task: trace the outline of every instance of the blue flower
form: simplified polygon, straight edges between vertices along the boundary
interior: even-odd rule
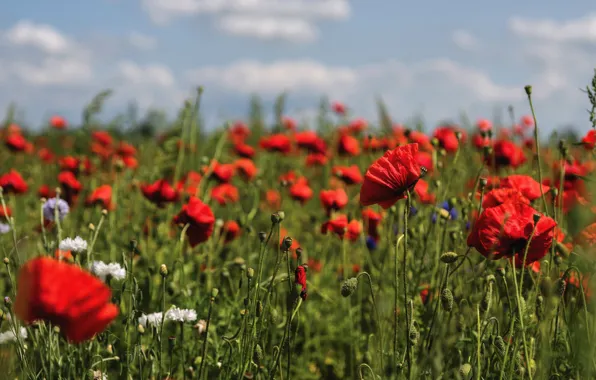
[[[459,216],[459,214],[455,206],[451,206],[449,201],[445,201],[441,204],[441,208],[449,212],[450,218],[452,220],[457,220]],[[437,218],[437,214],[435,212],[432,216],[432,219],[431,219],[433,223],[436,223]]]
[[[10,225],[8,224],[0,223],[0,234],[5,234],[9,232],[10,230]]]
[[[60,220],[63,220],[64,218],[70,211],[68,203],[62,199],[51,198],[47,200],[44,204],[42,208],[43,210],[43,214],[45,219],[50,221],[54,221],[56,206],[58,210],[58,216]]]
[[[367,236],[366,241],[366,245],[369,250],[372,251],[376,250],[377,246],[377,242],[376,239],[371,236]]]

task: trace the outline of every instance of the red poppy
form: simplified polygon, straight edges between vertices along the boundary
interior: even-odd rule
[[[281,195],[277,190],[271,189],[266,191],[265,199],[266,201],[267,207],[273,210],[279,210],[281,206]]]
[[[313,153],[314,154],[309,154],[306,158],[306,166],[323,166],[327,164],[328,160],[327,156],[325,154]]]
[[[347,204],[349,200],[347,195],[344,189],[340,188],[339,189],[321,190],[319,194],[322,205],[325,209],[328,215],[331,211],[335,211],[343,209]]]
[[[295,130],[297,126],[297,122],[293,119],[289,117],[286,116],[282,117],[282,124],[286,130],[294,131]]]
[[[500,180],[500,187],[505,188],[515,189],[521,193],[524,197],[531,201],[533,201],[541,197],[542,193],[546,194],[550,190],[549,186],[542,185],[531,177],[526,175],[510,175]]]
[[[364,223],[367,228],[367,234],[378,239],[379,235],[378,228],[382,219],[382,214],[376,212],[370,208],[367,208],[362,211],[362,216]]]
[[[304,300],[306,300],[307,296],[307,287],[306,270],[304,266],[300,265],[295,269],[295,281],[294,279],[295,284],[300,285],[301,287],[300,297]]]
[[[556,222],[551,218],[540,214],[530,206],[522,203],[509,202],[495,207],[486,209],[477,220],[467,240],[467,245],[473,247],[485,257],[491,259],[498,259],[505,256],[510,257],[521,254],[523,259],[524,252],[530,236],[534,232],[528,250],[526,263],[531,263],[544,257],[548,252],[552,243]],[[536,224],[534,220],[536,216],[541,216]]]
[[[357,241],[360,236],[362,233],[363,228],[362,227],[362,223],[356,219],[352,219],[348,224],[346,232],[346,236],[348,240],[353,242]]]
[[[48,257],[40,257],[29,261],[21,268],[18,278],[18,288],[14,308],[16,315],[27,324],[40,320],[46,321],[58,326],[67,339],[74,343],[79,343],[90,339],[95,335],[101,332],[115,319],[119,312],[117,306],[111,303],[111,289],[99,279],[77,266],[68,264]]]
[[[112,144],[113,140],[109,133],[104,131],[96,131],[92,133],[92,139],[97,143],[105,147],[110,147]]]
[[[429,183],[420,178],[414,187],[414,193],[422,204],[434,204],[436,200],[436,196],[429,192]]]
[[[521,117],[521,122],[523,126],[527,128],[530,127],[534,126],[534,121],[533,116],[529,115],[525,115]]]
[[[521,192],[514,188],[500,188],[498,189],[494,189],[484,194],[482,206],[484,209],[498,206],[504,203],[511,202],[520,202],[529,205],[531,201],[525,197]]]
[[[176,185],[176,187],[179,192],[185,192],[189,195],[196,195],[199,185],[202,179],[202,175],[194,171],[189,171]]]
[[[427,284],[423,285],[422,284],[422,289],[420,289],[419,293],[421,301],[423,305],[426,305],[430,298],[429,296],[430,292],[430,286]]]
[[[592,223],[584,228],[580,233],[576,240],[579,245],[586,249],[591,249],[596,246],[596,223]]]
[[[291,141],[286,135],[280,134],[276,134],[268,137],[263,137],[260,141],[260,145],[262,148],[271,152],[278,152],[286,154],[290,152],[292,148]]]
[[[490,120],[486,119],[479,119],[476,124],[478,129],[482,132],[486,132],[492,129],[492,123]]]
[[[167,203],[171,203],[177,201],[179,197],[179,193],[164,179],[160,179],[151,184],[144,184],[140,186],[141,191],[145,197],[147,199],[159,207],[163,207]]]
[[[432,154],[428,152],[422,151],[418,151],[415,156],[417,162],[418,162],[419,166],[424,167],[428,172],[432,172],[433,170],[433,163]]]
[[[386,209],[396,203],[397,201],[406,197],[406,191],[414,187],[424,171],[419,165],[415,158],[418,148],[418,144],[409,144],[405,146],[398,147],[393,150],[386,152],[384,156],[375,161],[368,169],[360,193],[360,203],[365,206],[377,204]]]
[[[54,255],[55,259],[59,260],[68,261],[66,262],[73,260],[74,258],[71,251],[65,251],[58,249],[56,249]]]
[[[457,151],[459,147],[459,141],[456,136],[456,132],[455,128],[447,126],[443,126],[445,127],[440,127],[435,130],[434,136],[439,142],[440,147],[444,149],[449,153],[453,153]]]
[[[211,191],[211,197],[221,205],[223,206],[230,203],[234,203],[238,202],[239,198],[239,192],[237,187],[231,184],[227,183],[223,183],[213,187]]]
[[[12,215],[12,213],[11,209],[7,206],[6,205],[6,210],[5,212],[5,208],[0,205],[0,220],[5,220]]]
[[[68,124],[65,118],[57,115],[51,117],[49,123],[52,128],[60,130],[65,129],[68,125]]]
[[[296,133],[294,137],[297,145],[300,148],[306,149],[308,152],[313,153],[325,154],[327,151],[327,147],[326,142],[313,131],[305,131],[303,132]]]
[[[20,133],[10,133],[5,139],[5,144],[10,151],[15,152],[22,152],[26,150],[28,142],[27,141]]]
[[[50,188],[48,185],[44,184],[39,187],[37,195],[41,198],[45,198],[47,199],[54,198],[56,195],[55,189]]]
[[[62,198],[71,206],[75,203],[81,190],[82,190],[82,185],[77,179],[72,172],[68,171],[62,171],[58,176],[58,180],[60,184],[63,191]]]
[[[517,168],[527,161],[523,149],[511,141],[502,139],[495,142],[493,147],[494,161],[490,154],[486,158],[486,163],[490,166],[494,164],[497,168],[508,167]]]
[[[116,151],[121,156],[132,156],[136,155],[137,151],[135,147],[128,143],[124,141],[121,141]]]
[[[368,123],[365,119],[361,118],[357,118],[353,120],[352,120],[348,126],[348,130],[352,133],[359,133],[363,131],[368,128]]]
[[[53,162],[55,156],[54,155],[50,149],[46,148],[41,148],[38,152],[38,156],[42,161],[46,163],[50,163]]]
[[[345,115],[346,111],[346,108],[344,104],[336,101],[331,104],[331,109],[337,114],[342,116]]]
[[[591,129],[581,140],[585,149],[588,150],[593,150],[596,145],[596,130],[592,129]]]
[[[193,247],[207,240],[211,235],[214,228],[215,218],[211,209],[198,198],[191,196],[187,204],[184,205],[178,215],[174,216],[174,222],[178,224],[189,225],[186,234],[189,240],[189,244]]]
[[[211,164],[211,177],[215,178],[218,182],[223,183],[227,183],[231,180],[235,173],[235,166],[232,164],[221,164],[214,160]],[[207,172],[208,168],[204,167],[204,172]]]
[[[241,229],[239,225],[236,221],[232,220],[229,220],[224,223],[223,228],[224,239],[225,243],[231,242],[232,241],[238,237],[241,233]]]
[[[97,204],[104,208],[108,210],[112,210],[116,207],[112,202],[112,187],[109,185],[102,185],[94,190],[88,197],[86,200],[86,203],[88,206]]]
[[[360,154],[360,150],[359,141],[355,137],[345,134],[340,137],[338,144],[338,154],[341,156],[356,156]]]
[[[19,172],[13,169],[8,173],[0,176],[0,186],[6,194],[12,193],[15,194],[23,194],[28,190],[28,186]]]
[[[343,214],[339,214],[332,219],[324,223],[321,227],[321,231],[324,235],[328,232],[332,232],[342,239],[348,230],[349,226],[351,222],[348,222],[347,216]],[[361,232],[361,225],[359,232],[357,226],[352,226],[353,230],[348,237],[353,240],[355,232],[358,232],[358,236]]]
[[[307,264],[309,269],[316,273],[320,273],[322,269],[322,265],[323,266],[320,260],[312,258],[308,258]]]
[[[332,170],[335,175],[348,185],[351,185],[361,183],[363,179],[361,172],[357,165],[353,165],[349,167],[341,166],[335,166]]]
[[[255,154],[255,150],[253,147],[242,142],[241,142],[234,144],[234,151],[240,156],[246,158],[253,158]]]
[[[229,134],[230,139],[234,144],[243,143],[250,134],[250,130],[244,122],[240,121],[236,121],[230,129]]]
[[[491,140],[486,136],[484,136],[480,134],[474,134],[472,138],[472,143],[476,149],[481,150],[482,150],[487,147],[491,147]]]
[[[294,183],[290,188],[289,191],[292,198],[299,201],[303,204],[307,201],[313,197],[313,191],[308,184],[308,181],[303,177],[302,177]]]
[[[239,173],[241,177],[247,181],[253,180],[258,171],[257,167],[252,160],[244,158],[240,158],[234,162],[235,170]]]
[[[409,142],[412,143],[418,144],[420,150],[430,152],[434,149],[431,143],[430,139],[427,135],[422,132],[416,131],[410,131],[406,134]]]

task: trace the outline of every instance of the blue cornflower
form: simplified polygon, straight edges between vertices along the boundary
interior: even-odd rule
[[[441,205],[441,208],[449,212],[450,218],[452,220],[457,220],[459,215],[459,214],[457,210],[454,205],[448,201],[444,201]],[[437,213],[432,214],[432,219],[431,219],[433,223],[436,223],[437,217]]]
[[[47,200],[44,204],[42,208],[43,210],[43,214],[45,219],[50,221],[54,221],[56,206],[58,210],[59,220],[63,220],[64,218],[70,211],[68,203],[62,199],[52,198]]]
[[[374,237],[370,236],[367,236],[366,239],[366,244],[367,248],[371,251],[373,251],[377,249],[377,241]]]

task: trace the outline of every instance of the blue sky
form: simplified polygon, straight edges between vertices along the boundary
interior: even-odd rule
[[[469,1],[447,2],[439,1],[413,2],[374,0],[361,1],[327,0],[66,0],[23,0],[0,6],[0,108],[15,100],[29,124],[38,125],[52,113],[62,114],[77,124],[83,105],[104,87],[116,91],[106,105],[106,119],[124,110],[128,101],[135,99],[142,111],[155,106],[173,114],[196,85],[205,85],[204,114],[207,120],[215,121],[246,116],[249,94],[257,92],[269,104],[278,92],[289,91],[288,113],[304,119],[315,113],[321,94],[346,103],[355,115],[375,119],[375,96],[383,96],[395,120],[404,122],[421,113],[431,127],[443,118],[456,119],[463,110],[473,119],[492,116],[495,109],[505,110],[510,103],[519,115],[529,112],[522,86],[533,84],[539,121],[548,130],[571,123],[582,131],[587,130],[587,98],[577,89],[589,83],[596,63],[596,14],[588,1],[561,2],[515,1],[506,0],[496,3]]]

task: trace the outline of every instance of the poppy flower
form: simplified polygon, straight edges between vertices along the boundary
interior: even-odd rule
[[[41,160],[45,163],[52,163],[55,157],[51,150],[47,148],[41,148],[38,152],[37,154],[40,159]]]
[[[231,164],[223,164],[213,161],[211,164],[211,177],[215,179],[221,183],[225,183],[230,182],[235,173],[235,166]],[[206,173],[209,169],[205,166],[204,170]]]
[[[370,208],[367,208],[362,211],[362,218],[366,228],[367,228],[367,234],[378,239],[379,235],[378,228],[382,220],[382,214],[376,212]]]
[[[357,241],[361,234],[363,229],[362,224],[361,222],[355,219],[353,219],[348,223],[346,232],[346,236],[349,241],[353,242]]]
[[[24,136],[19,133],[10,133],[5,139],[5,144],[10,151],[15,152],[22,152],[26,151],[28,143]]]
[[[8,173],[0,176],[0,185],[5,193],[22,194],[28,190],[28,186],[19,172],[13,169]]]
[[[296,130],[297,124],[297,122],[292,118],[285,116],[283,117],[282,118],[282,123],[283,127],[287,130],[293,131]]]
[[[231,184],[227,183],[223,183],[213,187],[211,191],[211,197],[221,205],[223,206],[230,203],[234,203],[238,202],[239,198],[239,192],[237,187]]]
[[[118,155],[123,156],[132,156],[136,155],[137,151],[135,147],[128,143],[124,141],[121,141],[116,151]]]
[[[65,129],[68,125],[68,124],[65,118],[57,115],[55,115],[50,118],[49,123],[49,124],[52,128],[60,130]]]
[[[241,177],[247,181],[253,180],[258,171],[257,167],[252,160],[244,158],[234,161],[235,170],[239,173]]]
[[[94,190],[88,197],[86,200],[86,205],[88,206],[97,204],[104,208],[108,210],[112,210],[116,207],[112,202],[112,187],[109,185],[102,185]]]
[[[28,324],[40,320],[49,322],[57,326],[67,339],[73,343],[78,343],[88,340],[105,329],[117,316],[119,312],[117,306],[111,303],[111,289],[99,279],[77,266],[68,264],[48,257],[40,257],[29,261],[21,268],[18,277],[18,288],[14,306],[15,313],[24,323]]]
[[[126,156],[118,156],[118,157],[126,168],[133,169],[137,168],[138,166],[138,160],[133,156],[128,155]]]
[[[307,263],[309,270],[311,270],[316,273],[320,273],[322,269],[323,266],[321,261],[320,260],[309,257],[307,261]]]
[[[542,259],[548,252],[552,244],[556,222],[551,218],[540,214],[530,206],[519,202],[509,202],[495,207],[486,209],[475,222],[467,240],[468,246],[473,247],[486,258],[495,260],[504,257],[511,257],[522,254],[522,262],[525,250],[531,235],[533,234],[528,250],[526,264]],[[534,219],[538,219],[537,224]]]
[[[54,198],[56,195],[55,189],[50,188],[47,184],[42,184],[39,189],[37,193],[40,199],[41,198],[45,198],[47,199]]]
[[[524,203],[530,205],[530,200],[524,196],[521,192],[514,188],[500,188],[498,189],[493,189],[488,192],[484,195],[482,206],[484,209],[498,206],[504,203],[511,202],[511,201]]]
[[[232,126],[229,131],[229,137],[232,143],[236,144],[243,143],[250,134],[250,130],[244,122],[240,121],[236,121]]]
[[[253,158],[255,154],[255,150],[252,146],[248,145],[243,142],[239,142],[234,145],[234,150],[236,154],[242,157],[247,158]]]
[[[431,139],[427,135],[422,132],[418,131],[407,131],[406,136],[409,142],[412,143],[418,144],[420,150],[429,152],[433,152],[433,147],[431,143]]]
[[[312,167],[313,166],[323,166],[327,164],[328,160],[327,156],[324,154],[316,153],[312,153],[314,154],[309,154],[306,158],[306,166]]]
[[[592,223],[584,228],[580,233],[576,240],[579,245],[586,249],[591,249],[596,246],[596,223]]]
[[[177,190],[180,192],[185,192],[189,195],[196,195],[200,183],[202,179],[202,175],[194,171],[189,171],[176,185]]]
[[[335,175],[342,180],[345,184],[349,185],[358,184],[362,182],[363,178],[360,170],[357,165],[353,165],[348,167],[344,166],[335,166],[332,170]]]
[[[521,193],[524,197],[531,201],[533,201],[541,197],[542,193],[546,194],[550,190],[549,186],[541,184],[535,180],[531,177],[526,175],[510,175],[500,180],[500,188],[506,188],[515,189]]]
[[[429,183],[420,178],[414,187],[414,193],[418,199],[422,204],[434,204],[436,200],[436,196],[429,192]]]
[[[171,203],[177,201],[179,197],[179,193],[164,179],[160,179],[151,184],[143,184],[140,188],[142,193],[146,199],[155,204],[159,207],[163,207],[167,203]]]
[[[486,160],[487,165],[491,166],[495,165],[498,168],[506,167],[517,168],[527,161],[524,152],[521,147],[520,147],[513,142],[508,140],[501,139],[495,142],[493,147],[494,161],[492,155],[487,155]]]
[[[338,154],[341,156],[356,156],[360,154],[360,150],[359,141],[355,137],[345,134],[340,137],[338,144]]]
[[[472,136],[472,143],[475,148],[479,150],[483,150],[484,148],[489,147],[491,146],[491,142],[490,138],[481,134],[476,134]]]
[[[298,177],[294,171],[291,170],[279,176],[279,181],[282,185],[285,184],[293,184],[296,180]]]
[[[180,211],[174,218],[174,222],[178,224],[189,225],[186,234],[189,240],[189,244],[193,247],[207,240],[213,232],[215,220],[212,210],[198,198],[191,196],[187,204],[184,205]]]
[[[596,145],[596,130],[592,129],[591,130],[587,132],[587,134],[583,137],[581,141],[583,145],[586,150],[593,150]]]
[[[484,132],[486,132],[492,129],[492,123],[490,120],[486,119],[479,119],[476,124],[477,127],[479,131]]]
[[[329,216],[331,211],[335,211],[343,209],[347,204],[349,200],[347,195],[344,189],[340,188],[339,189],[323,190],[320,191],[319,195],[322,205],[326,211]]]
[[[108,132],[102,131],[96,131],[92,133],[92,137],[93,141],[105,147],[110,147],[112,144],[113,140],[111,136]]]
[[[285,154],[290,152],[292,148],[291,141],[286,135],[280,134],[275,134],[270,136],[261,138],[260,142],[260,146],[264,149],[271,152],[279,152]]]
[[[434,138],[436,138],[439,142],[440,147],[444,149],[448,153],[453,153],[457,151],[459,147],[459,141],[456,135],[456,131],[453,127],[443,126],[445,127],[440,127],[435,130],[434,134]]]
[[[360,193],[360,201],[362,205],[366,206],[377,204],[386,209],[395,204],[398,200],[406,198],[406,191],[413,188],[425,170],[418,163],[415,156],[418,151],[418,144],[409,144],[405,146],[398,147],[393,150],[386,152],[384,156],[375,161],[366,172],[363,184]]]
[[[326,154],[327,150],[327,146],[325,140],[318,136],[316,132],[312,131],[305,131],[294,134],[294,138],[297,146],[300,148],[306,149],[309,153],[313,153]]]
[[[535,126],[534,125],[534,121],[533,116],[529,115],[523,115],[520,120],[522,125],[527,128]]]
[[[238,237],[241,233],[241,229],[239,225],[236,221],[232,220],[229,220],[224,223],[223,227],[224,243],[228,243],[232,241]]]
[[[361,118],[357,118],[353,120],[352,120],[348,126],[348,130],[352,133],[360,133],[366,129],[368,128],[368,123],[365,119]]]
[[[313,197],[313,191],[308,184],[308,181],[303,177],[298,180],[290,187],[289,191],[292,198],[299,201],[303,204],[307,201]]]
[[[58,176],[58,180],[62,188],[63,192],[62,196],[67,202],[71,206],[75,203],[77,198],[79,194],[82,189],[82,185],[77,179],[73,173],[69,171],[62,171]]]
[[[307,288],[306,269],[303,265],[299,265],[295,270],[295,278],[294,280],[295,284],[300,285],[301,287],[300,297],[304,300],[306,300],[307,296]]]
[[[332,219],[325,222],[321,227],[321,233],[325,234],[329,232],[335,233],[338,237],[343,238],[347,231],[348,225],[348,220],[347,216],[343,214],[339,214]]]
[[[342,116],[345,115],[346,111],[346,108],[344,104],[336,101],[331,104],[331,107],[332,111],[338,115]]]
[[[265,198],[268,208],[278,211],[281,207],[281,195],[277,190],[271,189],[266,191]]]

